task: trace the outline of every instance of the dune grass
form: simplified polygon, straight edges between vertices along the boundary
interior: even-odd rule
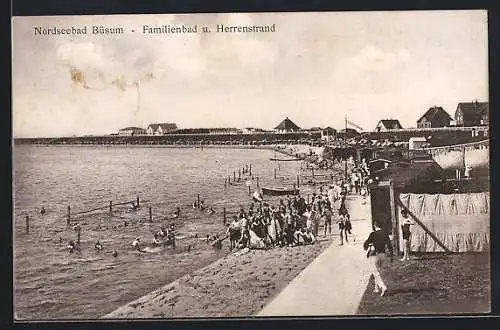
[[[363,315],[443,314],[474,314],[490,312],[490,277],[490,261],[488,253],[462,253],[458,254],[428,254],[414,255],[410,261],[401,261],[396,257],[392,263],[388,262],[383,265],[381,274],[389,289],[384,297],[380,297],[379,294],[373,292],[374,284],[372,277],[358,308],[358,314]]]

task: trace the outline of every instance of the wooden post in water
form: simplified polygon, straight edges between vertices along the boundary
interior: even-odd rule
[[[257,183],[257,187],[260,187],[259,182],[259,177],[256,177]]]
[[[274,172],[274,179],[278,178],[277,177],[277,170],[275,167]]]
[[[249,184],[248,189],[248,194],[250,197],[251,193],[251,187]]]
[[[77,233],[77,244],[80,245],[81,239],[81,228],[78,224]]]
[[[153,207],[149,206],[149,221],[152,222],[152,208]]]
[[[252,175],[252,166],[250,163],[249,168],[249,174]]]
[[[26,234],[29,234],[29,215],[26,215]]]
[[[238,173],[238,183],[241,179],[241,170],[239,170]]]
[[[229,175],[227,179],[228,181],[228,185],[232,184],[231,183],[230,177]]]
[[[300,178],[298,174],[296,177],[297,185],[297,187],[300,187],[300,179],[298,178]]]
[[[315,168],[311,167],[312,175],[313,179],[315,175],[314,174],[314,169]]]
[[[226,225],[226,209],[224,206],[223,211],[223,224]]]
[[[294,194],[295,194],[296,186],[295,182],[293,185]]]
[[[199,208],[200,206],[200,196],[201,195],[197,194],[197,204]]]
[[[227,179],[225,178],[224,184],[224,188],[227,188]]]
[[[236,175],[234,170],[233,173],[233,182],[236,182]]]
[[[307,198],[307,204],[311,203],[310,202],[310,196],[308,193]]]
[[[138,207],[141,205],[139,204],[140,202],[139,196],[137,196],[136,201],[137,208]]]
[[[67,226],[70,226],[71,222],[71,209],[70,205],[68,205],[67,210]]]
[[[109,204],[109,214],[111,217],[112,213],[112,201],[110,201]]]

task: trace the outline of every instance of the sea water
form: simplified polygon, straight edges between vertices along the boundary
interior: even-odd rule
[[[207,234],[224,233],[222,214],[226,206],[228,222],[241,205],[246,207],[251,202],[246,181],[252,182],[251,191],[255,189],[257,175],[260,185],[292,186],[301,165],[297,162],[281,162],[275,180],[274,172],[278,164],[269,160],[275,154],[268,150],[176,148],[129,146],[42,146],[20,145],[14,148],[13,165],[14,315],[18,319],[74,319],[97,318],[219,258],[227,252],[227,243],[222,251],[217,251],[202,240]],[[171,222],[175,224],[180,237],[175,248],[150,249],[148,253],[139,253],[129,246],[137,236],[144,242],[152,242],[154,232]],[[68,204],[71,206],[71,222],[81,225],[81,252],[69,253],[66,248],[68,240],[76,240],[76,231],[66,225]],[[241,183],[224,188],[224,181],[229,176],[233,182],[233,174],[251,164],[254,180],[242,174]],[[109,201],[115,203],[135,200],[137,195],[144,201],[138,211],[130,212],[128,205],[114,207],[112,216],[109,215]],[[199,193],[206,206],[213,206],[217,212],[211,216],[191,206]],[[174,220],[168,219],[177,207],[181,207],[181,216]],[[103,206],[102,210],[82,215],[75,213]],[[30,215],[30,233],[25,233],[25,215]],[[105,246],[102,252],[95,251],[94,244],[98,240]],[[42,206],[48,211],[43,217],[39,212]],[[153,222],[149,224],[149,205],[153,216]],[[114,249],[119,253],[115,259],[111,253]]]

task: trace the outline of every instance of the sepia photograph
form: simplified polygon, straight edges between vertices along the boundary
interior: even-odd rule
[[[474,315],[491,313],[490,216],[490,125],[487,10],[431,10],[419,11],[299,12],[30,16],[12,16],[12,163],[13,321],[177,319],[439,315]]]

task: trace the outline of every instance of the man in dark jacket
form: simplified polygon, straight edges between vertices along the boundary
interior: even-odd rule
[[[380,274],[380,270],[383,264],[386,259],[386,247],[388,248],[390,255],[390,259],[392,263],[393,249],[392,244],[388,235],[384,230],[382,230],[378,224],[374,224],[374,230],[369,236],[365,242],[363,246],[365,251],[367,251],[367,256],[371,273],[374,277],[375,283],[375,287],[374,292],[378,293],[382,296],[384,296],[387,290],[387,287],[382,278]]]

